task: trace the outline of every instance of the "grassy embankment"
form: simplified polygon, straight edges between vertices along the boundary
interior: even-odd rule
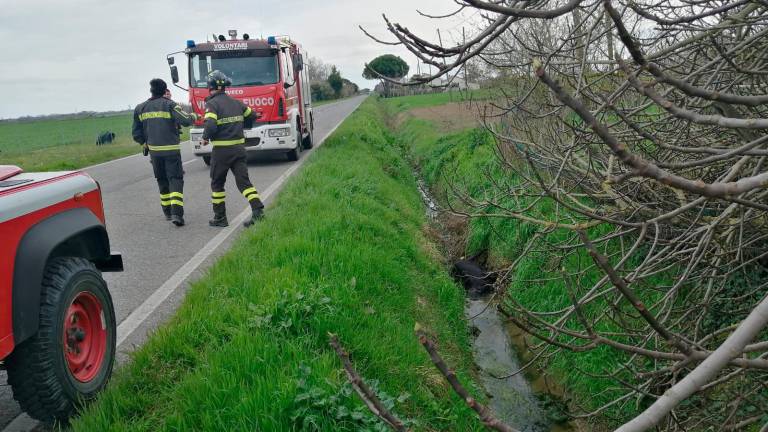
[[[397,137],[404,145],[409,147],[425,181],[442,202],[450,195],[452,187],[457,187],[477,199],[505,184],[514,184],[516,180],[514,174],[501,168],[496,159],[493,139],[485,130],[475,128],[454,132],[444,132],[427,120],[409,116],[400,124]],[[507,288],[507,301],[511,298],[532,310],[543,311],[554,311],[571,305],[567,289],[558,270],[561,266],[571,274],[590,265],[592,260],[583,251],[564,260],[560,257],[538,252],[530,253],[515,267],[511,283]],[[623,355],[608,349],[599,348],[586,353],[562,352],[550,359],[547,372],[556,378],[581,405],[594,408],[613,400],[618,393],[613,381],[588,376],[587,374],[603,374],[628,359]],[[466,255],[488,249],[492,267],[500,268],[522,254],[526,246],[541,227],[513,219],[487,218],[474,218],[467,228]],[[388,100],[391,117],[417,107],[433,106],[447,103],[443,95],[425,95]],[[554,210],[551,202],[543,201],[531,209],[528,215],[547,220]],[[571,233],[563,229],[555,229],[543,237],[551,244],[563,243]],[[620,409],[610,409],[605,413],[612,417],[622,418],[631,414],[636,407],[631,406]],[[602,312],[606,306],[603,302],[595,302],[586,308],[587,316],[594,316]],[[577,283],[586,288],[596,282],[599,274],[592,272]],[[524,207],[524,203],[505,201],[511,208]],[[597,227],[590,232],[593,238],[605,228]]]
[[[43,120],[0,123],[0,164],[18,165],[28,171],[44,171],[76,169],[141,152],[141,147],[131,139],[132,114],[123,114],[114,116],[53,120]],[[100,146],[95,145],[98,134],[104,131],[111,131],[117,135],[113,143]],[[182,138],[186,139],[186,131]]]
[[[194,283],[171,323],[159,329],[119,372],[101,399],[73,423],[74,431],[251,430],[307,430],[330,431],[386,430],[380,424],[373,426],[368,413],[348,387],[339,361],[327,344],[327,332],[337,333],[364,377],[378,381],[377,387],[401,417],[417,420],[416,430],[481,430],[474,416],[440,378],[412,332],[417,319],[437,335],[441,348],[464,382],[470,384],[471,359],[467,329],[463,317],[464,292],[450,280],[423,232],[425,215],[411,170],[381,119],[381,104],[370,98],[332,135],[280,195],[264,221],[242,235],[230,251],[200,280]]]

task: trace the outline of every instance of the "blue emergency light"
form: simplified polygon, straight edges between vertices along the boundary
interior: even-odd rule
[[[269,36],[267,39],[267,43],[270,45],[277,45],[276,37],[274,36]]]
[[[187,40],[186,43],[187,48],[194,48],[196,46],[194,40]]]

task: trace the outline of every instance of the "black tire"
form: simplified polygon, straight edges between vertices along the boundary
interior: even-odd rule
[[[100,273],[90,261],[80,258],[68,257],[54,259],[46,265],[41,292],[40,325],[36,335],[20,344],[7,359],[8,381],[12,388],[14,397],[24,411],[34,418],[44,422],[60,422],[66,424],[69,418],[85,403],[93,399],[106,385],[111,375],[115,356],[116,325],[113,305],[107,286]],[[70,370],[65,355],[66,341],[62,340],[65,330],[65,317],[75,298],[83,295],[96,299],[101,307],[103,320],[101,324],[106,334],[102,360],[98,364],[93,376],[85,382],[78,380]]]
[[[302,139],[302,144],[303,148],[308,150],[309,149],[313,148],[314,143],[313,142],[313,121],[311,116],[310,118],[310,122],[307,136]]]
[[[210,166],[211,162],[211,157],[209,156],[202,156],[202,159],[204,163],[206,166]]]
[[[303,152],[304,151],[303,142],[303,136],[302,132],[301,119],[297,118],[296,128],[297,138],[297,146],[298,152],[299,154]]]
[[[297,146],[293,149],[286,153],[287,157],[289,161],[298,161],[299,157],[300,157],[299,152],[300,152],[299,148],[302,144],[297,144]]]

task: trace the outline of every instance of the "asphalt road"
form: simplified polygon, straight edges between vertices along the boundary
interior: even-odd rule
[[[140,155],[133,156],[84,169],[101,184],[112,249],[123,254],[125,272],[105,274],[115,305],[118,328],[118,361],[124,360],[129,351],[144,341],[148,333],[171,315],[183,298],[189,280],[195,280],[228,248],[240,229],[236,224],[248,215],[246,200],[238,193],[231,174],[225,187],[228,193],[227,206],[230,227],[226,229],[208,227],[207,222],[212,215],[210,200],[210,181],[208,168],[194,156],[188,143],[182,146],[185,175],[185,227],[178,228],[165,221],[159,203],[159,193],[148,159]],[[299,162],[288,162],[284,156],[262,157],[249,162],[250,178],[268,205],[286,178],[295,172],[312,150],[303,152]],[[314,108],[315,144],[319,143],[364,100],[364,95]],[[3,370],[0,374],[0,427],[5,432],[18,432],[41,428],[21,413],[12,396]]]

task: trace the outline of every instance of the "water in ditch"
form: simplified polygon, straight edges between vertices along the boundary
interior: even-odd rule
[[[492,302],[492,295],[477,299],[468,298],[465,308],[465,316],[473,330],[474,336],[472,342],[474,359],[485,393],[488,397],[488,405],[496,417],[513,427],[523,432],[566,432],[575,430],[568,425],[554,422],[548,415],[541,396],[547,396],[545,388],[535,388],[524,373],[512,374],[520,369],[521,363],[513,342],[511,328]],[[431,196],[427,187],[417,174],[418,188],[426,207],[427,216],[433,222],[439,223],[440,208]]]
[[[572,430],[569,426],[555,423],[549,418],[538,393],[524,373],[511,374],[519,370],[521,364],[509,333],[509,328],[504,318],[497,310],[494,304],[489,304],[490,297],[476,300],[467,299],[465,313],[476,335],[472,341],[474,360],[479,370],[479,374],[485,391],[489,398],[489,407],[497,418],[521,431],[528,432],[563,432]]]

